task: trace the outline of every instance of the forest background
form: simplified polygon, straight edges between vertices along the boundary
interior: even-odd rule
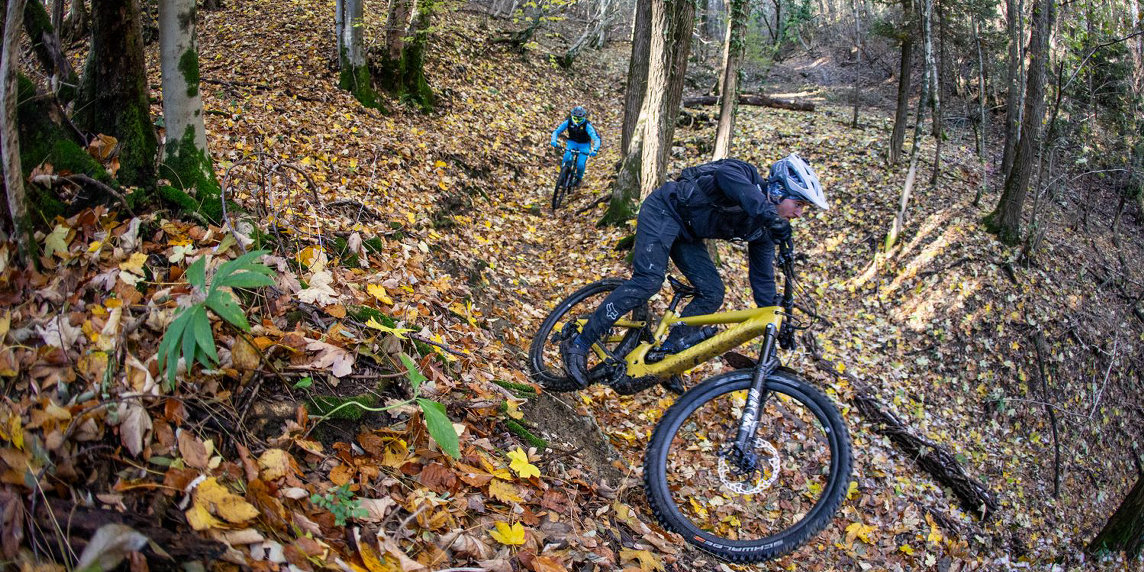
[[[795,223],[796,242],[809,256],[799,273],[826,320],[787,361],[830,395],[849,424],[856,452],[853,484],[835,521],[805,546],[763,569],[1138,569],[1144,538],[1142,210],[1144,43],[1139,2],[790,0],[710,2],[550,1],[231,2],[180,0],[9,0],[6,7],[0,97],[6,215],[0,258],[0,549],[7,565],[24,569],[169,568],[176,566],[382,570],[704,570],[736,568],[695,551],[658,527],[640,491],[642,447],[672,397],[659,388],[624,398],[601,386],[557,399],[529,381],[523,352],[541,319],[560,298],[600,276],[625,274],[625,245],[639,198],[684,167],[728,155],[763,165],[796,150],[819,171],[833,208]],[[574,104],[586,105],[606,144],[571,203],[555,213],[548,203],[559,161],[547,137]],[[749,304],[742,252],[724,244],[716,248],[732,307]],[[976,505],[940,481],[952,471],[979,485]],[[686,379],[689,386],[725,366],[720,361]],[[925,461],[939,451],[949,463],[936,469]],[[902,450],[903,433],[921,448]]]

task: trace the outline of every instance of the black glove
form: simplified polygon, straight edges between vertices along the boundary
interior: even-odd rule
[[[776,244],[782,244],[790,241],[792,234],[792,229],[789,221],[779,218],[769,223],[768,228],[768,232],[772,241]]]

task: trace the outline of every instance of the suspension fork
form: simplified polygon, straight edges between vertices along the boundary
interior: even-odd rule
[[[759,423],[759,414],[769,395],[765,388],[766,380],[779,366],[779,361],[775,350],[776,338],[776,327],[772,324],[767,324],[762,351],[759,359],[753,371],[752,380],[743,414],[740,419],[737,433],[734,443],[734,449],[743,470],[752,470],[757,462],[753,453],[753,437]]]

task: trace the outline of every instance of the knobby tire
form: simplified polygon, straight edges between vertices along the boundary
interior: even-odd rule
[[[832,521],[849,487],[852,460],[848,431],[835,406],[817,389],[786,370],[775,371],[766,381],[768,396],[761,409],[755,448],[764,467],[772,456],[780,467],[770,487],[744,494],[729,489],[728,479],[747,486],[765,481],[765,471],[755,479],[719,476],[719,452],[733,442],[752,377],[752,370],[737,370],[708,379],[680,397],[657,424],[646,453],[644,471],[645,488],[650,506],[662,525],[704,550],[730,562],[749,563],[773,559],[805,543]]]
[[[552,202],[552,210],[555,212],[559,207],[563,198],[565,198],[569,188],[572,177],[572,168],[570,164],[565,164],[562,168],[557,180],[553,193]]]
[[[591,283],[578,290],[557,305],[544,320],[531,343],[529,351],[529,364],[532,378],[547,390],[561,392],[579,390],[579,386],[565,374],[559,351],[559,343],[567,333],[562,328],[578,319],[590,317],[604,297],[625,281],[620,279],[610,278]],[[610,333],[606,331],[601,343],[617,356],[623,356],[629,352],[639,343],[642,330],[613,327]],[[602,375],[602,364],[594,360],[596,356],[590,352],[588,366],[590,378],[594,379]],[[648,320],[648,307],[644,304],[623,317],[638,320]]]

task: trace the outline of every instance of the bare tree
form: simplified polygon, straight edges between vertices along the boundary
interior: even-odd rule
[[[31,261],[33,244],[24,188],[17,124],[17,92],[16,71],[19,54],[20,23],[24,7],[24,0],[8,0],[3,36],[2,56],[0,56],[0,112],[2,116],[0,127],[0,147],[2,151],[5,187],[7,198],[7,204],[18,249],[25,262]]]
[[[62,24],[59,31],[61,38],[71,41],[75,41],[87,35],[89,24],[89,15],[86,9],[84,0],[71,0],[69,4],[67,15]]]
[[[74,99],[78,82],[78,78],[62,49],[58,35],[43,5],[38,1],[26,2],[23,15],[23,21],[35,53],[49,78],[49,82],[52,92],[56,94],[61,103],[65,105]]]
[[[980,31],[978,16],[974,14],[971,21],[973,38],[977,50],[978,68],[978,107],[979,117],[977,123],[977,130],[976,144],[979,161],[981,165],[981,182],[974,200],[974,206],[978,205],[982,196],[988,187],[988,160],[985,146],[988,127],[986,109],[986,82],[985,77],[986,61],[984,57],[983,41]]]
[[[624,103],[624,112],[621,133],[621,150],[627,154],[639,117],[647,87],[647,80],[650,51],[651,34],[650,3],[641,1],[636,3],[636,9],[633,24],[631,52]]]
[[[932,119],[932,133],[935,143],[935,151],[933,165],[933,169],[930,180],[930,186],[936,185],[941,167],[941,153],[944,139],[942,134],[943,124],[941,101],[942,84],[939,72],[940,60],[934,56],[933,43],[932,22],[929,22],[930,32],[925,39],[927,44],[925,50],[927,62],[927,68],[932,75],[933,88],[932,103],[933,112]],[[940,3],[937,5],[938,11],[939,31],[938,38],[944,47],[944,15]]]
[[[1041,125],[1045,111],[1045,75],[1049,53],[1049,47],[1055,15],[1055,0],[1036,0],[1033,9],[1029,47],[1029,65],[1026,81],[1026,92],[1021,130],[1011,169],[1006,176],[1003,193],[996,208],[986,219],[988,227],[997,233],[1000,240],[1007,244],[1016,244],[1020,238],[1021,215],[1032,172],[1036,151],[1040,146]]]
[[[730,6],[724,51],[724,62],[719,95],[721,99],[720,111],[713,154],[712,158],[716,160],[726,158],[729,154],[734,131],[735,114],[738,91],[738,78],[745,48],[745,33],[748,14],[748,0],[730,0]]]
[[[216,178],[207,145],[200,88],[199,63],[196,24],[196,0],[159,0],[160,52],[163,95],[163,111],[166,129],[162,176],[172,181],[174,187],[188,193],[194,193],[193,202],[187,201],[182,194],[172,189],[163,189],[164,197],[191,211],[199,212],[212,221],[221,221],[220,186]]]

